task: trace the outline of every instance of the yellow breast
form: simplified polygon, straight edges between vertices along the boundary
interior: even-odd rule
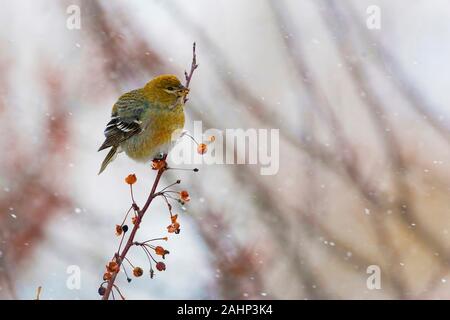
[[[149,161],[159,155],[159,153],[167,153],[176,141],[173,141],[175,134],[183,129],[185,121],[183,106],[180,105],[171,110],[149,110],[148,119],[149,119],[148,123],[144,124],[144,128],[143,132],[125,141],[121,146],[128,156],[133,159],[139,161]]]

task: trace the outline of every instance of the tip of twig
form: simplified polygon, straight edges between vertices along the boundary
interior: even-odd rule
[[[198,67],[199,65],[197,64],[196,55],[196,42],[193,42],[192,57],[192,59],[190,71],[189,74],[185,69],[185,72],[184,73],[186,82],[185,87],[188,88],[189,88],[190,82],[192,78],[194,72]],[[185,98],[184,100],[185,104],[187,102],[187,98]]]

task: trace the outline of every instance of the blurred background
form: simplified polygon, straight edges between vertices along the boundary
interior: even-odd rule
[[[191,44],[196,40],[199,68],[194,75],[187,109],[187,130],[195,120],[202,120],[204,128],[280,128],[280,170],[276,176],[260,176],[258,165],[200,165],[200,172],[168,171],[161,186],[180,179],[193,198],[185,210],[177,206],[183,231],[163,244],[170,252],[166,259],[167,270],[150,280],[145,255],[135,250],[129,257],[144,268],[147,275],[128,284],[121,275],[118,284],[127,299],[450,299],[450,137],[450,61],[450,5],[448,1],[364,0],[206,1],[13,1],[2,0],[0,39],[0,237],[0,299],[34,299],[38,285],[44,287],[40,299],[96,299],[104,268],[119,243],[113,226],[120,224],[130,203],[128,187],[122,180],[131,172],[139,176],[135,189],[137,203],[143,204],[155,174],[145,165],[136,163],[121,155],[100,177],[96,174],[105,154],[97,152],[113,104],[122,93],[140,87],[158,73],[173,73],[181,77],[191,62]],[[163,200],[154,202],[139,232],[140,240],[167,235],[168,216]],[[75,3],[81,10],[81,29],[66,28],[67,8]],[[366,286],[369,265],[381,267],[381,290],[371,290]],[[72,290],[66,284],[69,265],[81,269],[81,288]],[[367,28],[368,8],[374,5],[381,9],[380,29]]]

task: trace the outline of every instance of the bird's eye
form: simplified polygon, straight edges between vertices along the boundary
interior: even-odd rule
[[[173,91],[174,89],[174,88],[170,86],[166,88],[168,89],[166,90]]]

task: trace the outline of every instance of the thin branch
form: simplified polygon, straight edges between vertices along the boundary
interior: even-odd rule
[[[139,212],[137,217],[133,228],[125,246],[122,251],[119,255],[119,257],[116,262],[120,267],[127,254],[129,250],[134,244],[134,239],[139,228],[143,218],[148,209],[148,208],[155,197],[156,189],[165,169],[163,166],[158,172],[154,182],[147,200],[143,208]],[[110,280],[109,281],[102,299],[104,300],[108,300],[114,286],[115,282],[118,272],[114,272]],[[165,161],[168,155],[164,155],[163,160]]]
[[[192,52],[193,56],[192,60],[191,67],[189,74],[185,70],[185,81],[186,79],[185,87],[188,88],[189,88],[190,82],[192,78],[194,72],[198,67],[196,56],[196,44],[194,41]],[[184,99],[184,103],[185,103],[189,100],[188,99],[186,96]]]

